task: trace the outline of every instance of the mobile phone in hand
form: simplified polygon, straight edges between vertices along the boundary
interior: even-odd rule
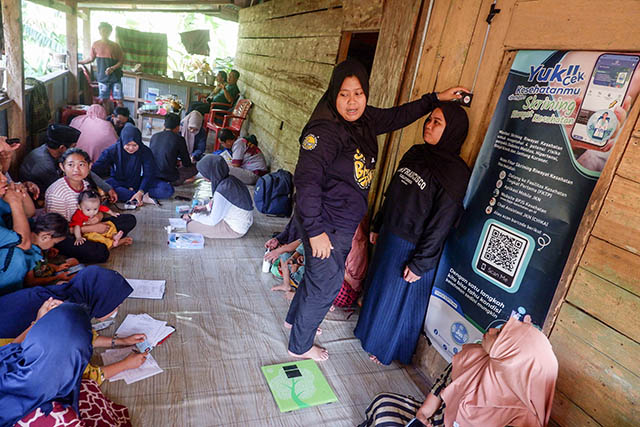
[[[13,146],[17,144],[19,145],[20,143],[20,139],[18,138],[10,138],[6,140],[6,142],[7,144]]]
[[[414,419],[410,420],[406,427],[425,427],[425,425],[420,421],[416,418],[412,418]]]

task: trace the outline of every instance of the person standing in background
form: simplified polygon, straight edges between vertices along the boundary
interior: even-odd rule
[[[98,81],[99,98],[102,103],[109,98],[111,93],[117,106],[122,103],[122,67],[124,60],[124,54],[119,44],[109,40],[112,31],[112,27],[109,23],[101,22],[98,27],[101,37],[101,39],[93,43],[91,50],[91,56],[78,64],[89,64],[96,60],[97,72],[96,80]]]

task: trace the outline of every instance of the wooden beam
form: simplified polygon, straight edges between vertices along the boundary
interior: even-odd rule
[[[83,21],[83,60],[89,57],[91,53],[92,40],[91,39],[91,11],[86,9],[85,14],[86,18]]]
[[[72,8],[65,3],[61,1],[55,0],[28,0],[33,3],[34,3],[60,11],[66,13],[72,12]],[[85,19],[85,12],[77,12],[79,18]]]
[[[77,19],[76,0],[66,0],[66,4],[72,11],[66,13],[66,32],[67,54],[67,62],[69,73],[67,99],[71,104],[78,104],[78,54]]]
[[[129,1],[115,0],[113,1],[78,1],[77,8],[86,8],[107,7],[116,6],[116,7],[137,5],[144,4],[150,4],[160,8],[169,5],[173,5],[187,7],[190,5],[229,5],[235,7],[232,0],[191,0],[187,2],[183,0],[145,0]],[[46,0],[37,0],[40,1],[48,1]]]
[[[22,4],[21,0],[2,0],[2,12],[5,52],[7,60],[7,93],[9,98],[13,100],[13,104],[8,110],[8,136],[12,138],[19,138],[22,142],[21,146],[18,153],[18,158],[25,154],[26,146],[26,139],[24,83],[23,43],[22,30]]]

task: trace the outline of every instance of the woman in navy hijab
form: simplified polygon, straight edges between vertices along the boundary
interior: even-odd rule
[[[157,168],[151,150],[143,144],[140,130],[128,122],[122,129],[119,140],[114,144],[103,151],[100,157],[92,166],[92,170],[102,176],[110,174],[111,178],[106,180],[114,189],[118,195],[119,201],[124,202],[135,200],[138,206],[142,206],[144,200],[153,203],[149,198],[156,199],[165,199],[171,197],[174,191],[173,187],[168,182],[157,179]]]
[[[39,319],[30,329],[21,343],[13,343],[0,348],[0,425],[13,425],[24,416],[37,408],[41,408],[46,415],[51,411],[53,401],[72,407],[78,413],[78,401],[82,374],[92,354],[91,340],[92,336],[89,316],[82,306],[70,303],[65,303],[54,308]]]
[[[117,272],[97,266],[87,266],[68,282],[60,285],[41,286],[23,289],[0,297],[0,338],[13,338],[25,330],[36,317],[38,311],[42,304],[49,298],[81,304],[87,307],[90,318],[102,318],[112,313],[127,297],[133,290],[126,280]]]

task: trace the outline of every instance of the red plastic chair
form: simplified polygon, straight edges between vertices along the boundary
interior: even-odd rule
[[[99,92],[98,82],[94,80],[91,75],[91,72],[88,67],[84,64],[80,64],[83,74],[85,77],[87,85],[91,92],[92,104],[102,104],[99,97],[98,98]],[[113,99],[113,95],[114,94],[110,93],[110,101],[115,104],[115,100]]]
[[[215,134],[214,152],[219,149],[218,132],[221,129],[227,129],[231,130],[235,137],[238,137],[242,126],[247,117],[253,103],[248,99],[239,99],[231,114],[226,110],[217,109],[211,108],[208,119],[206,122],[206,128],[216,133]],[[223,117],[222,124],[218,125],[215,121],[215,117]],[[213,108],[215,103],[211,103]]]

